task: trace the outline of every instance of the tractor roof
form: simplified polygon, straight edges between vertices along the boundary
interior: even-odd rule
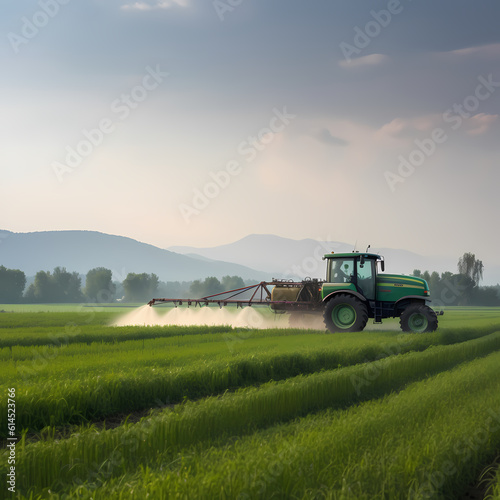
[[[331,252],[333,253],[325,254],[324,257],[325,259],[344,258],[355,258],[361,256],[362,256],[366,259],[371,259],[382,260],[382,257],[380,255],[371,253],[354,252],[348,253],[337,253]]]

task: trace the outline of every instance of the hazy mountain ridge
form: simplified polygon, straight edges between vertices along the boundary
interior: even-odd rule
[[[297,275],[302,278],[307,276],[319,278],[324,278],[324,264],[321,259],[322,255],[331,251],[340,252],[351,252],[353,248],[352,244],[334,241],[322,241],[311,239],[294,240],[273,235],[260,235],[256,234],[247,236],[233,243],[214,247],[202,248],[183,246],[172,246],[167,249],[183,254],[198,255],[202,258],[217,259],[237,263],[245,262],[248,266],[272,273],[274,277],[290,277]],[[450,257],[436,256],[424,256],[404,249],[378,248],[369,248],[369,251],[384,256],[386,264],[386,272],[401,274],[411,274],[414,269],[442,272],[449,271],[456,274],[459,255]],[[480,284],[492,285],[500,282],[500,267],[489,266],[485,261],[484,281]],[[365,247],[356,249],[364,251]]]
[[[264,279],[265,275],[257,270],[236,264],[190,257],[134,240],[130,238],[91,231],[74,231],[68,230],[25,233],[15,233],[7,231],[0,231],[0,265],[10,268],[23,270],[28,277],[41,270],[52,271],[56,266],[65,267],[68,271],[86,274],[91,268],[104,267],[113,270],[113,279],[122,281],[128,273],[156,273],[161,281],[186,281],[213,276],[220,278],[225,275],[237,275],[247,279]]]
[[[295,240],[274,235],[249,235],[233,243],[209,248],[199,248],[183,246],[175,246],[164,249],[129,238],[92,231],[55,231],[20,233],[0,230],[0,265],[14,269],[21,269],[28,276],[34,276],[39,270],[52,271],[56,266],[65,267],[69,271],[84,274],[94,267],[105,267],[112,270],[114,280],[123,281],[128,273],[156,273],[162,281],[189,281],[212,276],[237,275],[246,280],[269,280],[273,278],[303,278],[308,276],[323,279],[325,274],[325,265],[321,258],[326,252],[349,252],[353,250],[352,244],[333,241],[324,242],[312,239]],[[450,258],[425,256],[407,250],[384,248],[371,248],[370,251],[384,255],[386,262],[386,272],[409,274],[415,269],[443,272],[448,271],[455,272],[459,255]],[[486,261],[483,284],[492,285],[500,282],[500,268],[491,266]]]

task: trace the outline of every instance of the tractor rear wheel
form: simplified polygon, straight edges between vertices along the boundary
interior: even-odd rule
[[[344,294],[338,294],[331,299],[326,305],[324,311],[324,322],[329,332],[333,333],[340,332],[349,332],[362,331],[366,325],[368,318],[368,314],[366,306],[358,299],[352,295]]]
[[[438,326],[438,321],[436,313],[431,308],[426,305],[420,304],[409,305],[401,314],[400,319],[400,324],[402,331],[407,332],[419,333],[432,332],[436,330]]]

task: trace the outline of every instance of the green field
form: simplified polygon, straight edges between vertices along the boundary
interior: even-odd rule
[[[112,327],[114,319],[133,308],[97,306],[1,306],[0,327],[0,378],[5,395],[0,401],[1,475],[7,477],[9,452],[6,446],[9,435],[7,388],[15,388],[16,463],[16,492],[11,494],[2,484],[0,498],[235,498],[240,499],[295,498],[368,499],[459,498],[489,470],[488,493],[499,499],[500,475],[492,465],[500,455],[500,308],[448,308],[436,332],[418,335],[399,332],[396,319],[371,326],[361,333],[327,334],[323,331],[288,328],[285,321],[276,321],[276,328],[257,330],[224,326]]]

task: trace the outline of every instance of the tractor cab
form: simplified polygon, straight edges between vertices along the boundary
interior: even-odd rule
[[[379,262],[383,272],[384,268],[384,261],[379,255],[366,253],[331,253],[323,257],[328,261],[327,266],[326,282],[340,288],[349,288],[358,293],[368,300],[375,300],[376,296],[376,288],[377,262]]]

